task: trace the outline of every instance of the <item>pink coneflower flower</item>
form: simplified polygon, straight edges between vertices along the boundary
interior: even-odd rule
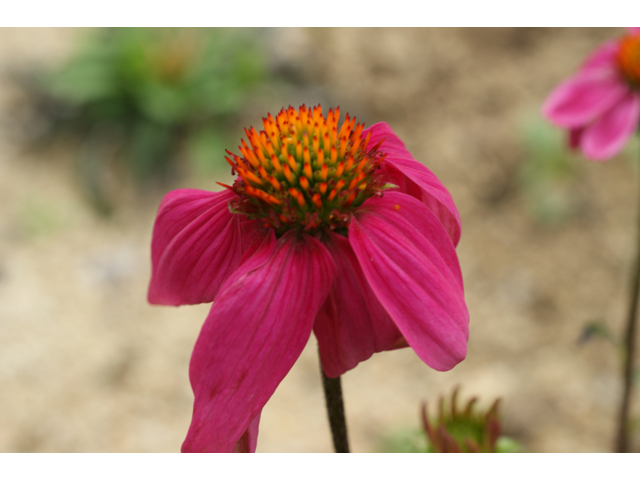
[[[578,73],[561,83],[549,96],[543,106],[543,114],[554,124],[569,129],[569,142],[572,147],[580,149],[587,158],[594,160],[607,160],[619,152],[638,127],[640,116],[640,27],[631,28],[622,39],[608,42],[599,47],[584,63]]]
[[[248,142],[242,140],[238,156],[230,152],[228,160],[238,177],[233,185],[218,193],[188,189],[169,192],[160,205],[152,240],[152,276],[148,299],[153,304],[180,305],[214,301],[194,349],[190,365],[190,378],[195,397],[193,417],[182,451],[255,451],[260,412],[299,356],[313,331],[317,337],[322,367],[327,376],[335,378],[378,352],[409,345],[433,369],[448,370],[465,358],[468,335],[468,312],[464,300],[462,278],[455,249],[460,237],[460,217],[448,191],[430,170],[414,159],[388,125],[382,122],[366,130],[347,115],[342,127],[338,125],[339,109],[330,110],[324,118],[320,106],[308,110],[303,104],[298,111],[291,107],[263,120],[264,131],[245,130]]]

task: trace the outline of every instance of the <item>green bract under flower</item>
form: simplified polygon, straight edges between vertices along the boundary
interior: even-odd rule
[[[303,104],[297,112],[293,107],[283,110],[274,118],[270,114],[263,120],[264,130],[258,133],[253,127],[245,131],[249,144],[242,140],[239,148],[241,156],[228,152],[227,160],[239,177],[229,189],[239,195],[231,204],[232,211],[265,221],[265,226],[273,228],[279,236],[292,229],[301,229],[312,233],[323,229],[340,230],[348,226],[351,211],[367,199],[383,189],[384,185],[375,173],[385,156],[377,151],[382,142],[368,149],[370,135],[362,138],[363,124],[358,124],[347,114],[344,123],[338,129],[339,109],[330,109],[325,119],[320,106],[308,110]]]

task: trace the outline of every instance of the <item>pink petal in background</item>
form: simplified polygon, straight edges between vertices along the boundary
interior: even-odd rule
[[[558,85],[547,98],[542,108],[543,114],[553,123],[561,127],[575,128],[583,126],[591,122],[622,99],[628,91],[628,87],[618,79],[617,74],[595,70],[583,70]]]
[[[584,127],[579,127],[581,128],[573,128],[569,130],[569,146],[573,149],[578,149],[580,145],[583,132],[584,132]]]
[[[619,41],[611,40],[598,47],[594,52],[590,54],[581,66],[581,70],[606,69],[613,71],[616,67],[616,57],[619,46]]]
[[[637,129],[640,118],[640,93],[629,91],[622,101],[605,113],[595,122],[584,130],[580,140],[580,145],[585,156],[593,160],[607,160],[619,152]]]

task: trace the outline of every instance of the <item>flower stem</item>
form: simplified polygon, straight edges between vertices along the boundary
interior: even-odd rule
[[[340,377],[334,378],[328,378],[320,366],[329,421],[331,429],[335,452],[338,453],[349,453],[349,448],[341,385],[341,381]]]
[[[638,216],[637,251],[630,283],[630,294],[628,314],[624,340],[623,394],[620,406],[617,437],[616,444],[616,452],[625,453],[629,451],[629,411],[632,388],[635,353],[635,342],[637,319],[638,303],[638,299],[640,287],[640,210]]]

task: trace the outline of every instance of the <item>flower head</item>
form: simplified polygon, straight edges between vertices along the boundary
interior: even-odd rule
[[[339,126],[339,109],[330,110],[325,118],[319,106],[309,110],[303,105],[297,111],[291,107],[263,120],[264,130],[246,129],[247,141],[240,142],[239,155],[228,152],[227,158],[238,178],[221,193],[182,189],[168,193],[160,204],[152,238],[152,275],[148,298],[151,303],[173,305],[214,302],[196,343],[190,365],[190,378],[195,396],[193,419],[182,451],[255,451],[260,411],[303,350],[313,330],[318,341],[322,367],[328,377],[337,377],[378,352],[410,345],[424,362],[438,370],[449,370],[466,357],[468,314],[464,299],[462,278],[455,249],[460,237],[460,217],[448,191],[431,171],[414,159],[388,125],[382,122],[366,129],[348,116]]]
[[[299,229],[313,234],[321,230],[345,230],[348,226],[350,212],[384,187],[376,174],[384,155],[377,150],[382,142],[367,150],[371,135],[370,131],[365,139],[362,135],[364,124],[355,125],[355,118],[350,119],[348,113],[342,127],[338,129],[339,109],[330,110],[326,119],[322,116],[320,105],[308,111],[303,105],[298,114],[293,107],[281,111],[274,119],[270,114],[264,121],[264,130],[260,134],[253,128],[245,130],[250,146],[243,139],[239,156],[227,151],[234,160],[227,159],[239,177],[230,189],[238,195],[231,205],[233,211],[264,221],[264,226],[272,229],[278,234],[283,234],[292,229]]]
[[[554,124],[569,129],[569,139],[571,147],[580,149],[586,157],[595,160],[607,160],[618,153],[637,129],[640,121],[640,28],[630,28],[625,36],[618,40],[606,42],[589,56],[577,73],[557,86],[551,93],[543,105],[543,114]]]
[[[500,417],[498,412],[500,400],[496,399],[487,412],[481,413],[473,410],[478,399],[472,396],[463,411],[458,408],[457,401],[459,391],[457,387],[453,392],[448,409],[444,398],[440,397],[438,416],[432,421],[428,420],[427,405],[423,403],[422,414],[423,427],[429,440],[429,450],[435,453],[496,453],[498,449],[497,443],[501,433]]]

